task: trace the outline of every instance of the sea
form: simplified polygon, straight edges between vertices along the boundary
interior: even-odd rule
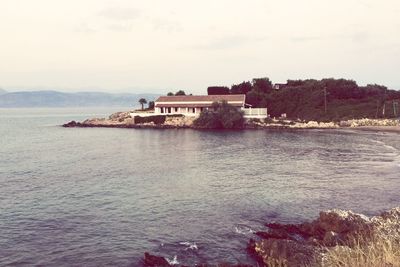
[[[352,130],[262,130],[230,131],[200,131],[188,129],[163,129],[63,128],[61,124],[74,120],[81,121],[87,118],[107,116],[116,111],[129,110],[123,107],[101,108],[0,109],[0,266],[140,266],[145,252],[166,257],[171,263],[190,265],[205,263],[254,263],[246,253],[247,242],[269,222],[294,223],[314,220],[322,210],[338,208],[373,215],[400,205],[400,135],[396,133]]]

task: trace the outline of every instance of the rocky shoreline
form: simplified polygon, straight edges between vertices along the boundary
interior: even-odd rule
[[[114,128],[141,128],[170,129],[195,128],[193,125],[194,117],[187,117],[180,115],[155,116],[150,113],[138,113],[133,111],[131,112],[118,112],[111,115],[107,118],[96,118],[88,119],[82,122],[71,121],[61,126],[66,127],[76,127],[89,128],[93,127]],[[265,121],[261,121],[256,119],[253,119],[246,122],[245,129],[340,129],[348,128],[350,129],[373,130],[377,131],[384,130],[388,130],[394,132],[400,132],[400,122],[396,119],[361,119],[336,122],[296,121],[284,119],[269,119]],[[157,120],[151,120],[157,116]]]
[[[257,239],[250,239],[247,250],[249,254],[257,260],[257,266],[285,266],[289,267],[306,266],[310,267],[347,266],[362,266],[366,267],[387,266],[396,267],[400,266],[400,206],[373,217],[368,217],[364,215],[342,210],[330,210],[321,212],[317,220],[300,224],[265,223],[266,231],[256,233]],[[147,267],[167,267],[180,265],[172,265],[164,258],[145,253],[143,261],[143,265]],[[252,266],[240,264],[236,265],[222,264],[216,266],[247,267]]]

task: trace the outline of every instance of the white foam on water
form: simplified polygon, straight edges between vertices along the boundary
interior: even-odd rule
[[[235,226],[235,232],[242,235],[247,235],[255,233],[253,232],[255,231],[250,228],[245,226]]]
[[[180,264],[178,260],[177,261],[177,257],[176,254],[172,260],[167,258],[166,257],[167,262],[171,265],[179,265]]]
[[[184,249],[187,250],[189,249],[193,250],[198,250],[198,247],[196,243],[194,241],[193,243],[187,242],[180,242],[179,244],[187,246],[188,247]]]

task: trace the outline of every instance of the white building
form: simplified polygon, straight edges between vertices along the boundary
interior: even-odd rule
[[[187,116],[199,116],[202,111],[207,109],[211,107],[214,102],[220,102],[225,101],[229,104],[236,107],[244,112],[245,118],[257,118],[262,119],[267,117],[267,108],[259,109],[245,108],[245,100],[246,96],[243,94],[241,95],[214,95],[192,96],[162,96],[158,98],[155,102],[155,114],[161,115],[162,114],[170,115],[171,114],[181,114]]]

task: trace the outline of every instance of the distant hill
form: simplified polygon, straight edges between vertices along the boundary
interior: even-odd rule
[[[159,95],[155,94],[116,94],[96,92],[67,93],[55,91],[36,91],[14,92],[7,92],[3,90],[0,90],[0,107],[56,107],[82,107],[105,106],[139,106],[138,101],[140,98],[144,98],[148,101],[153,101]]]
[[[1,88],[0,89],[0,95],[7,93],[7,91]]]

